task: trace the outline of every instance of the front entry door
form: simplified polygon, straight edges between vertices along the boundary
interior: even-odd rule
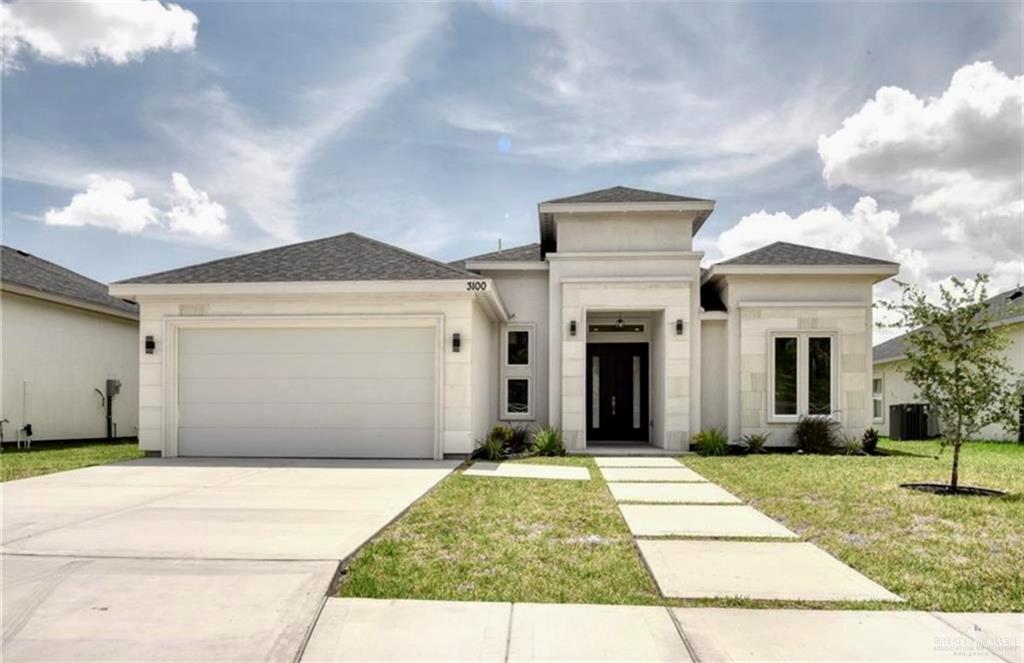
[[[646,442],[649,438],[648,391],[648,345],[644,343],[592,343],[587,345],[587,441],[627,441]]]

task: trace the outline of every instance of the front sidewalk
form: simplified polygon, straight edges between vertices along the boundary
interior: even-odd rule
[[[548,604],[461,602],[333,598],[328,601],[305,650],[302,661],[435,661],[439,660],[508,661],[586,660],[591,661],[984,661],[1020,663],[1024,638],[1024,614],[952,614],[900,611],[827,611]]]

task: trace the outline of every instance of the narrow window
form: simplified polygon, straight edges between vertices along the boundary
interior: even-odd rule
[[[829,415],[833,413],[832,400],[832,353],[831,349],[832,341],[831,337],[809,337],[808,344],[807,378],[808,382],[808,415]]]
[[[873,378],[872,385],[873,418],[878,421],[882,421],[884,414],[883,382],[882,378]]]
[[[529,365],[530,361],[529,336],[529,332],[525,330],[511,330],[507,332],[507,359],[509,365],[522,366]]]
[[[798,339],[794,337],[775,337],[774,342],[774,415],[797,415],[797,371]]]
[[[529,414],[529,379],[522,379],[515,378],[507,380],[507,414]]]
[[[592,428],[596,429],[600,427],[600,365],[599,356],[595,355],[592,358]]]

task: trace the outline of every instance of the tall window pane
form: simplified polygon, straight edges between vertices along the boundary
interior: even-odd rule
[[[509,331],[507,337],[508,351],[508,365],[529,365],[529,331]]]
[[[525,379],[509,379],[507,382],[507,410],[509,414],[528,414],[529,410],[529,382]]]
[[[797,337],[775,337],[774,396],[774,414],[779,415],[797,415]]]
[[[883,407],[884,403],[883,398],[883,382],[881,378],[874,378],[872,382],[873,412],[873,417],[876,419],[883,419]]]
[[[833,413],[831,390],[832,382],[831,372],[832,368],[831,337],[810,337],[808,341],[808,413],[812,415],[828,415]]]

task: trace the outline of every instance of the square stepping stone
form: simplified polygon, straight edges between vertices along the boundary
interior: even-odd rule
[[[677,467],[659,467],[655,468],[635,467],[601,467],[600,471],[607,482],[707,482],[703,477],[691,470],[677,463]]]
[[[889,662],[930,661],[1000,661],[995,656],[941,621],[926,613],[903,611],[873,611],[754,610],[701,608],[679,609],[672,609],[698,660],[707,661],[885,661]]]
[[[508,603],[500,603],[330,598],[326,602],[302,657],[302,661],[440,661],[447,660],[504,661],[512,606]]]
[[[823,601],[869,600],[900,601],[899,597],[810,543],[677,540],[638,540],[637,544],[662,594],[674,598],[727,598],[736,597],[758,599]]]
[[[598,466],[602,468],[607,467],[648,467],[652,468],[661,467],[678,468],[682,466],[678,461],[671,457],[659,456],[626,456],[622,457],[596,457],[595,461]]]
[[[549,465],[520,463],[510,463],[476,462],[463,473],[468,476],[563,480],[590,480],[591,476],[588,468],[576,466]]]
[[[722,488],[712,483],[672,483],[641,482],[637,483],[609,483],[608,488],[617,502],[673,503],[741,504],[741,500]]]
[[[671,536],[710,537],[752,537],[797,538],[795,534],[776,521],[749,506],[737,505],[709,505],[621,504],[620,509],[632,534],[636,537]]]
[[[667,609],[662,607],[641,606],[573,605],[518,603],[514,605],[510,632],[508,661],[692,661]]]

